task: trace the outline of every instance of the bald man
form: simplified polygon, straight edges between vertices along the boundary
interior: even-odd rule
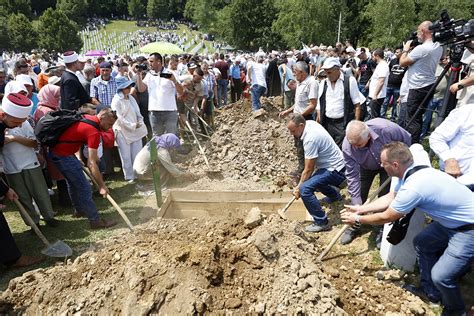
[[[424,21],[418,26],[417,31],[418,41],[423,44],[411,48],[412,41],[407,41],[404,45],[401,57],[399,63],[400,67],[408,67],[406,74],[407,81],[409,90],[406,107],[406,114],[403,121],[397,122],[411,134],[412,143],[419,143],[422,126],[422,117],[425,110],[421,110],[412,121],[412,118],[436,81],[436,68],[443,53],[443,49],[438,42],[433,42],[433,35],[428,28],[433,24],[429,21]]]
[[[354,205],[360,205],[364,203],[368,196],[369,191],[372,185],[374,178],[379,174],[379,183],[381,184],[388,178],[387,174],[381,165],[380,155],[383,145],[390,143],[394,141],[399,141],[408,145],[411,143],[410,134],[398,125],[388,120],[380,118],[376,118],[365,122],[355,120],[348,123],[346,130],[346,135],[343,141],[342,148],[343,156],[346,167],[346,176],[348,184],[348,191],[351,197],[351,203]],[[356,233],[356,229],[347,229],[341,239],[341,244],[349,244],[355,237]],[[380,192],[379,197],[389,192],[390,185]]]

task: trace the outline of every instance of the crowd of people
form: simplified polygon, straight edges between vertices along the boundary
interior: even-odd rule
[[[474,259],[474,148],[471,140],[474,120],[473,73],[474,41],[466,44],[463,60],[466,71],[464,78],[448,86],[446,77],[435,87],[442,68],[449,62],[449,52],[433,39],[429,29],[431,22],[426,21],[419,25],[417,32],[420,45],[412,46],[410,41],[392,50],[355,48],[351,43],[305,47],[301,50],[258,52],[254,54],[172,55],[163,56],[158,52],[135,58],[129,56],[88,58],[71,51],[63,53],[58,60],[45,60],[32,56],[2,60],[4,70],[0,70],[0,92],[3,98],[0,122],[4,172],[8,181],[0,183],[1,194],[8,199],[19,199],[39,225],[40,217],[35,210],[34,201],[47,225],[56,226],[62,224],[55,219],[48,192],[52,182],[70,198],[75,216],[88,218],[92,229],[109,228],[117,223],[101,218],[92,198],[92,189],[83,172],[83,161],[98,183],[100,195],[109,194],[102,176],[114,168],[113,154],[116,143],[124,179],[132,183],[149,172],[150,150],[148,140],[155,138],[164,165],[173,177],[185,174],[171,164],[168,151],[179,146],[190,127],[206,135],[213,124],[214,110],[250,97],[253,112],[262,109],[261,98],[283,96],[280,118],[288,117],[288,132],[293,136],[298,160],[291,174],[296,199],[300,197],[314,221],[305,230],[314,233],[330,230],[331,225],[322,205],[341,201],[340,187],[347,183],[351,202],[341,213],[342,222],[352,225],[341,238],[341,244],[349,244],[357,235],[361,224],[378,225],[399,220],[416,208],[430,216],[433,222],[417,235],[414,242],[421,278],[421,287],[407,286],[407,290],[430,301],[442,301],[446,315],[461,315],[465,308],[457,281],[470,267]],[[84,114],[82,119],[69,126],[54,145],[46,146],[36,139],[33,129],[48,113],[59,109],[79,111]],[[16,246],[4,217],[0,212],[1,262],[10,266],[23,266],[36,263],[37,259],[21,255]],[[432,150],[439,158],[442,171],[420,166],[418,157],[419,145],[427,135]],[[431,127],[433,115],[437,114],[447,93],[458,94],[458,106],[441,125]],[[382,188],[378,200],[364,205],[377,174]],[[392,176],[401,179],[395,187],[386,184]],[[326,197],[318,199],[314,192],[320,192]]]

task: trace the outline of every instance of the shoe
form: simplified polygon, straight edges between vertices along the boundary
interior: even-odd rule
[[[318,232],[327,231],[331,230],[331,226],[328,221],[326,224],[320,225],[314,222],[314,223],[305,227],[305,231],[308,232]]]
[[[326,196],[321,199],[320,198],[320,203],[323,204],[331,204],[335,202],[341,201],[343,200],[342,196],[338,195],[340,196],[336,199],[333,199],[329,197]]]
[[[54,190],[48,188],[48,192],[49,196],[54,196],[55,194]]]
[[[78,212],[75,211],[72,216],[72,217],[77,218],[86,218],[86,215],[82,213]]]
[[[14,264],[9,267],[14,269],[18,268],[21,268],[31,266],[42,262],[46,259],[43,257],[38,257],[28,256],[22,255]]]
[[[101,219],[94,221],[90,221],[90,225],[91,229],[99,229],[108,228],[116,225],[117,223],[116,221],[110,220]]]
[[[377,249],[379,250],[381,249],[381,245],[383,234],[383,228],[381,229],[379,229],[376,236],[375,241]]]
[[[60,221],[56,219],[52,218],[48,220],[45,220],[47,226],[54,227],[58,227],[60,223]]]
[[[402,288],[416,296],[423,300],[424,302],[428,302],[436,304],[440,304],[440,298],[432,295],[427,294],[422,287],[417,287],[411,284],[406,284],[402,286]]]
[[[343,245],[349,244],[350,243],[355,239],[356,235],[356,230],[349,228],[347,229],[346,229],[341,237],[340,243]]]
[[[126,180],[128,184],[135,184],[135,180],[133,179],[129,180]]]

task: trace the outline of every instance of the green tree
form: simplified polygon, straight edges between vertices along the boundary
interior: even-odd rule
[[[9,43],[9,39],[8,32],[0,32],[0,50],[4,49],[8,49],[10,47]],[[8,25],[8,18],[4,16],[0,16],[0,25]]]
[[[58,0],[57,2],[56,9],[58,9],[65,13],[67,17],[77,23],[81,24],[85,23],[86,18],[86,14],[88,11],[88,3],[84,0]]]
[[[222,0],[187,0],[184,11],[184,16],[198,24],[204,30],[209,32],[213,32],[218,28],[216,27],[218,20],[218,12],[224,8],[228,3],[230,1]]]
[[[58,52],[63,52],[69,50],[74,50],[79,51],[83,45],[82,40],[78,34],[79,28],[77,24],[69,19],[62,10],[55,10],[49,7],[39,19],[38,28],[38,32],[41,32],[42,36],[38,40],[39,47],[50,51],[54,50]]]
[[[370,24],[367,30],[366,37],[366,41],[370,47],[374,48],[377,47],[395,47],[403,42],[409,35],[410,31],[416,29],[415,21],[416,17],[414,1],[412,0],[371,0],[364,13]]]
[[[302,42],[306,44],[313,43],[335,43],[337,36],[337,31],[338,15],[336,18],[331,4],[325,0],[314,0],[310,1],[300,0],[276,0],[276,7],[278,11],[278,16],[273,25],[274,30],[280,35],[286,45],[296,47],[300,47]]]
[[[145,3],[141,0],[129,0],[128,3],[128,13],[133,17],[138,20],[138,19],[142,19],[146,13],[146,7]]]
[[[451,18],[458,19],[463,19],[470,20],[474,15],[474,2],[470,0],[458,0],[454,1],[450,0],[415,0],[415,3],[417,11],[417,25],[423,21],[427,20],[434,21],[439,20],[440,16],[439,14],[443,9],[447,9],[449,14]]]
[[[2,15],[7,16],[13,13],[18,14],[16,13],[21,13],[27,17],[30,18],[32,13],[30,0],[0,0],[0,6],[3,10]]]
[[[233,0],[230,4],[218,12],[218,17],[216,27],[216,33],[223,37],[228,43],[238,48],[255,50],[262,46],[266,50],[281,47],[282,42],[279,34],[272,30],[272,22],[277,18],[277,11],[272,0],[263,0],[259,1],[249,0]]]
[[[169,4],[168,0],[148,0],[147,9],[147,15],[149,18],[156,19],[167,19],[169,16]]]
[[[56,0],[32,0],[31,3],[31,8],[33,12],[35,12],[39,15],[40,15],[47,9],[56,7]]]
[[[21,13],[16,14],[12,14],[8,17],[8,21],[7,28],[9,39],[9,48],[15,50],[24,52],[29,51],[37,46],[36,39],[37,39],[37,35],[32,26],[32,24],[26,16]]]

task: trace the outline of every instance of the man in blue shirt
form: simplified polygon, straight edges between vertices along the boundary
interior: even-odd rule
[[[90,94],[90,98],[94,98],[100,102],[100,104],[97,108],[97,114],[101,110],[106,107],[110,108],[112,100],[116,92],[116,83],[115,78],[111,76],[112,70],[112,66],[110,62],[102,62],[100,65],[100,76],[99,76],[91,80]]]
[[[341,219],[348,224],[382,224],[392,222],[411,212],[414,208],[418,208],[432,218],[433,222],[414,238],[414,244],[420,271],[420,288],[409,285],[405,287],[410,292],[432,302],[441,301],[444,306],[443,315],[463,315],[465,307],[457,280],[464,275],[474,261],[474,194],[465,186],[449,175],[438,170],[427,168],[414,172],[410,177],[406,176],[413,167],[413,157],[407,146],[400,142],[394,142],[384,146],[381,153],[381,163],[389,176],[394,176],[402,179],[395,189],[372,203],[361,206],[347,206],[341,213]],[[362,214],[375,213],[368,215]]]
[[[231,82],[230,80],[231,86],[231,102],[233,103],[241,99],[242,91],[242,87],[240,75],[241,70],[240,65],[241,61],[240,58],[236,58],[234,62],[230,68]]]

